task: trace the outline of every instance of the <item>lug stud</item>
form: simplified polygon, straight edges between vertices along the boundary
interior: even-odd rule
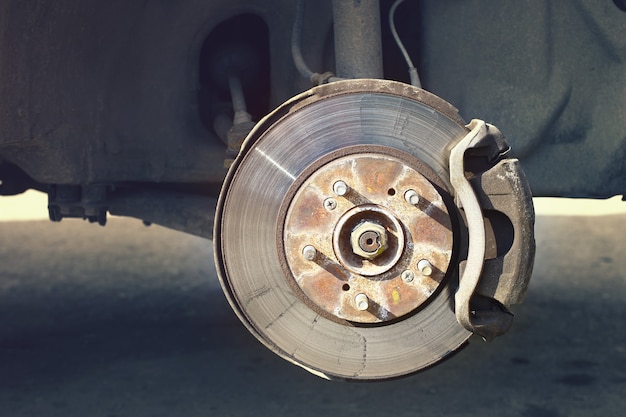
[[[416,206],[418,205],[420,201],[420,197],[418,193],[414,190],[413,189],[409,189],[409,190],[405,192],[404,197],[407,202],[412,205]]]
[[[423,259],[418,262],[417,267],[420,272],[421,273],[426,276],[430,276],[433,272],[433,268],[431,264],[428,260]]]
[[[362,311],[366,311],[369,307],[369,302],[368,298],[365,294],[361,293],[360,293],[355,296],[355,303],[357,310]]]
[[[346,195],[349,189],[349,187],[344,181],[340,180],[336,181],[333,185],[333,192],[338,196],[342,196]]]
[[[308,261],[312,261],[316,258],[317,254],[317,251],[314,246],[310,245],[308,245],[303,248],[302,253],[303,258]]]

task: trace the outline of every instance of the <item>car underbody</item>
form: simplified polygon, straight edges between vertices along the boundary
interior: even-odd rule
[[[108,213],[134,217],[214,240],[215,258],[224,292],[243,323],[261,342],[281,356],[323,377],[345,379],[385,379],[418,371],[439,362],[464,345],[472,333],[490,339],[507,331],[513,319],[508,307],[522,301],[531,276],[534,253],[532,196],[609,197],[626,193],[626,2],[574,0],[557,5],[549,1],[448,1],[336,0],[332,1],[190,0],[176,2],[7,0],[0,7],[0,195],[14,195],[32,188],[48,193],[50,219],[82,218],[105,225]]]

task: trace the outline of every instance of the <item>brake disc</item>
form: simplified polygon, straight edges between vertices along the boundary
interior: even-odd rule
[[[459,287],[458,267],[466,242],[464,221],[454,201],[449,166],[450,151],[469,131],[453,106],[428,92],[404,84],[381,80],[349,80],[317,87],[288,101],[259,123],[248,136],[224,183],[217,210],[215,228],[215,255],[220,281],[233,309],[252,334],[278,355],[325,378],[361,379],[386,379],[412,373],[441,361],[466,343],[473,329],[458,323],[455,313],[455,293]]]

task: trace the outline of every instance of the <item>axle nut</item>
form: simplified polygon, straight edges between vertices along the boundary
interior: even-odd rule
[[[374,259],[385,251],[388,246],[388,238],[386,229],[381,225],[372,221],[364,221],[353,229],[350,240],[353,253],[366,259]]]

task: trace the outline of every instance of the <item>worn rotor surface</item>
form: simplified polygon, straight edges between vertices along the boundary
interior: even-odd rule
[[[222,286],[234,310],[252,333],[269,348],[284,358],[324,377],[350,379],[386,379],[412,373],[439,362],[464,345],[471,334],[457,323],[453,309],[458,245],[458,225],[454,205],[450,203],[448,164],[449,146],[468,132],[450,104],[420,89],[394,82],[378,80],[351,80],[318,87],[292,99],[260,122],[248,137],[224,184],[216,217],[215,255]],[[334,275],[323,266],[334,265],[339,273]],[[382,313],[395,310],[394,318]]]

